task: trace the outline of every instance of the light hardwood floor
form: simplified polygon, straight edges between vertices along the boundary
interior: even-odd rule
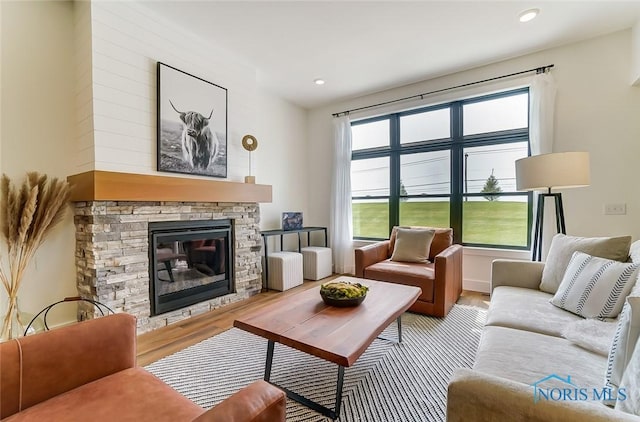
[[[187,347],[232,328],[234,319],[245,313],[257,309],[278,298],[300,292],[315,287],[324,282],[331,281],[331,277],[318,281],[305,281],[302,285],[284,292],[271,291],[267,292],[262,292],[246,300],[228,305],[224,307],[202,314],[138,336],[137,353],[137,361],[139,366],[144,366]],[[464,291],[458,303],[487,308],[490,296],[477,292]]]

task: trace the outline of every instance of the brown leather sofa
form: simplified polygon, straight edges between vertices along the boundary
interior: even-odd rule
[[[257,381],[207,411],[192,402],[142,368],[136,366],[136,322],[133,316],[126,314],[116,314],[23,338],[0,343],[0,418],[4,421],[136,421],[170,422],[191,421],[260,422],[285,421],[286,399],[282,391],[263,381]]]
[[[356,277],[415,286],[422,288],[422,293],[409,310],[418,313],[441,317],[445,317],[453,305],[458,299],[462,291],[462,245],[453,244],[453,229],[431,228],[435,230],[435,235],[430,248],[429,259],[430,263],[395,262],[390,260],[395,245],[396,227],[394,227],[389,240],[379,242],[355,249]]]

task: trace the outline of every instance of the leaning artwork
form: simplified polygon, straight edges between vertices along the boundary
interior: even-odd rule
[[[227,89],[179,70],[163,63],[157,62],[157,167],[159,171],[227,178]]]

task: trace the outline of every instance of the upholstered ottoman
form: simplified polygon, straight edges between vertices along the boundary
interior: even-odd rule
[[[295,252],[288,252],[273,252],[268,255],[268,262],[269,272],[268,287],[275,290],[284,291],[299,285],[303,284],[303,258],[302,254]]]
[[[311,280],[319,280],[332,275],[332,253],[330,248],[310,246],[301,249],[303,260],[304,278]]]

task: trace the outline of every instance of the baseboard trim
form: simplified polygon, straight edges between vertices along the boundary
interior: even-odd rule
[[[484,293],[490,293],[490,282],[481,280],[463,279],[463,289],[466,290]]]

